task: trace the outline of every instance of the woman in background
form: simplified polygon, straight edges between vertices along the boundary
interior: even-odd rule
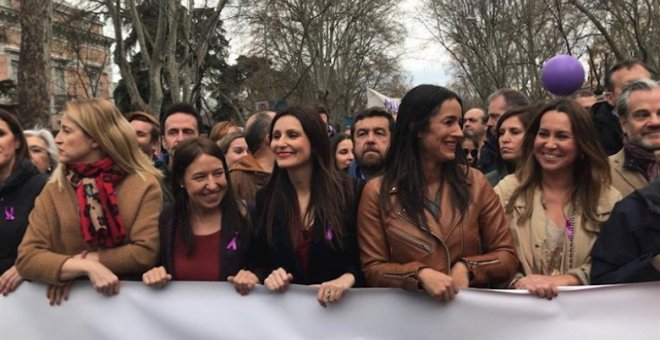
[[[237,131],[231,133],[227,135],[217,142],[217,144],[221,149],[225,156],[226,162],[230,170],[233,165],[237,163],[240,159],[248,154],[248,146],[243,132]]]
[[[49,176],[57,166],[59,159],[57,148],[52,134],[47,129],[39,129],[37,130],[28,130],[24,131],[25,136],[28,144],[28,148],[32,162],[36,165],[39,170]]]
[[[498,121],[496,127],[497,139],[498,143],[497,148],[497,155],[495,159],[496,169],[485,176],[493,187],[497,185],[503,178],[514,172],[522,156],[522,142],[524,138],[527,127],[535,114],[539,109],[538,107],[529,105],[515,108],[502,115]]]
[[[353,150],[353,143],[350,135],[342,134],[338,134],[330,139],[331,149],[334,160],[335,165],[338,170],[342,171],[346,171],[354,159]]]

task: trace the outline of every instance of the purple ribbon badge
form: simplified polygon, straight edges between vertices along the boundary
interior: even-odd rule
[[[331,241],[333,240],[334,235],[331,227],[327,227],[329,228],[326,228],[325,235],[326,240]]]
[[[566,226],[565,224],[566,231],[568,238],[573,238],[574,232],[574,227],[570,220],[568,219],[566,219]]]
[[[226,248],[227,250],[231,250],[233,251],[237,250],[238,246],[237,245],[237,240],[238,232],[236,232],[228,244]]]
[[[15,220],[15,210],[13,206],[6,206],[5,209],[5,220],[7,221],[11,221]]]

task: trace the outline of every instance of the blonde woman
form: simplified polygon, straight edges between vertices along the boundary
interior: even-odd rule
[[[155,265],[158,254],[158,218],[162,205],[162,195],[158,181],[159,174],[150,161],[140,150],[134,133],[130,125],[113,104],[103,98],[68,102],[65,107],[60,130],[55,139],[60,159],[58,166],[36,202],[33,210],[29,217],[29,225],[18,252],[17,267],[19,273],[26,279],[50,284],[48,294],[51,304],[59,302],[68,295],[68,284],[71,280],[87,276],[98,293],[113,295],[119,293],[119,278],[138,277],[145,271]]]

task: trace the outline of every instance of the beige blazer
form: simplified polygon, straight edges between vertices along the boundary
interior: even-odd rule
[[[517,198],[512,211],[506,213],[515,248],[521,264],[524,275],[535,274],[542,274],[533,270],[540,267],[540,263],[544,256],[543,251],[546,238],[546,219],[541,199],[542,199],[541,190],[537,189],[534,193],[532,217],[524,224],[518,226],[518,220],[527,204],[522,196]],[[582,209],[578,206],[576,210],[576,216],[574,234],[573,266],[569,269],[569,242],[565,242],[563,254],[561,273],[575,275],[584,286],[590,283],[591,249],[600,231],[602,223],[608,219],[615,204],[621,199],[621,194],[615,189],[610,186],[599,199],[597,210],[599,223],[585,222],[582,217]],[[508,175],[495,188],[503,206],[506,207],[515,189],[519,187],[519,182],[514,175]],[[569,214],[569,209],[567,205],[565,213]]]
[[[638,172],[629,170],[624,168],[624,151],[622,148],[619,152],[609,157],[610,169],[611,167],[612,186],[620,192],[623,197],[627,196],[635,190],[640,189],[648,184],[648,182],[642,174]]]

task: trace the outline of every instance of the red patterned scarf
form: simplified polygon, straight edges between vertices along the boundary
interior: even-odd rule
[[[631,154],[634,159],[636,164],[640,169],[643,176],[650,182],[659,177],[660,177],[660,163],[653,152],[649,151],[638,146],[632,143],[627,136],[624,139],[624,149]]]
[[[115,166],[115,162],[108,156],[94,163],[79,163],[69,164],[67,177],[76,190],[81,223],[81,229],[84,240],[90,244],[108,248],[119,245],[125,239],[125,230],[121,216],[119,216],[115,187],[127,175],[124,171]]]

